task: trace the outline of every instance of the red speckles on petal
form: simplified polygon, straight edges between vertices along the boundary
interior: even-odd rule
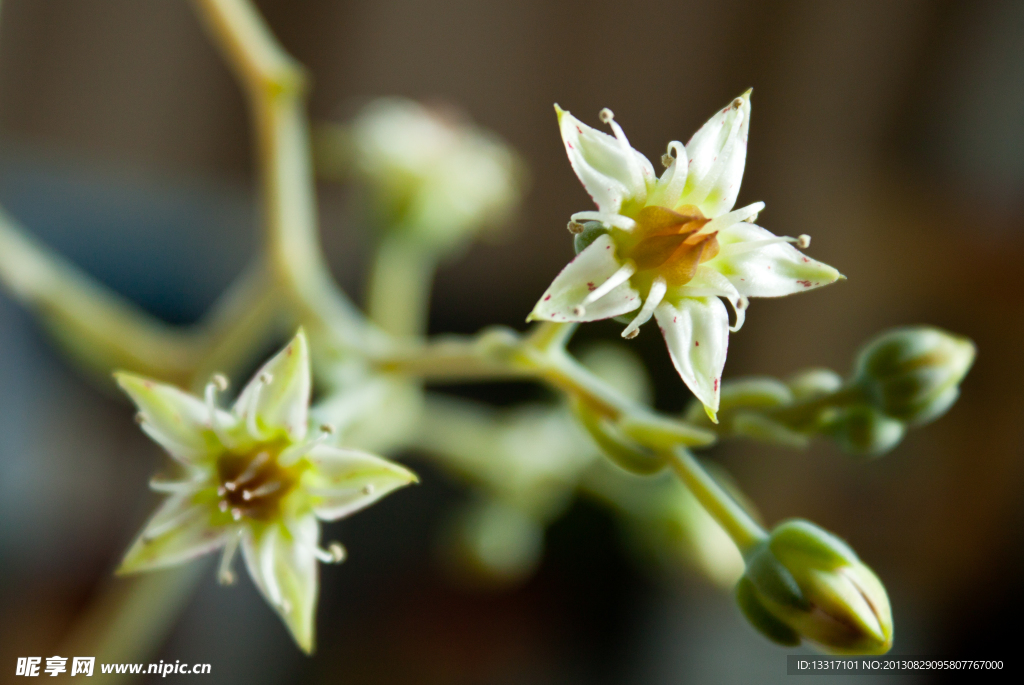
[[[573,145],[571,143],[567,142],[566,144],[569,149],[574,149]]]
[[[699,341],[695,341],[695,347],[699,347]]]
[[[290,345],[286,348],[286,355],[290,357],[291,356],[293,355],[294,351],[293,347],[294,346]]]
[[[812,287],[812,283],[808,280],[799,280],[795,282],[806,288]]]
[[[714,381],[714,391],[717,392],[719,388],[719,384],[720,380],[721,379],[717,378]]]
[[[805,263],[807,263],[810,261],[809,258],[805,257],[802,257],[802,261]]]
[[[673,317],[673,323],[678,323],[678,317]]]
[[[583,133],[582,129],[577,125],[576,128],[579,134],[582,135]]]
[[[552,295],[549,294],[543,298],[543,301],[547,301],[551,299]]]
[[[592,291],[596,290],[596,285],[592,282],[588,282],[587,285],[588,291]]]
[[[149,390],[152,390],[154,386],[153,382],[148,380],[144,380],[143,383],[144,387]]]

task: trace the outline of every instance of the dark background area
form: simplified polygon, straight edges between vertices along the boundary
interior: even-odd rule
[[[599,108],[611,107],[636,148],[657,160],[669,139],[686,140],[716,109],[754,86],[750,147],[740,204],[766,201],[759,223],[779,235],[812,234],[811,255],[840,269],[850,280],[797,298],[753,301],[744,329],[731,338],[727,377],[827,366],[845,372],[862,341],[889,325],[930,323],[973,338],[980,352],[957,405],[937,423],[911,433],[894,453],[871,464],[850,460],[824,441],[799,453],[742,442],[715,451],[769,521],[804,516],[845,537],[886,582],[894,605],[897,653],[1013,661],[1020,638],[1024,408],[1024,307],[1020,293],[1024,236],[1024,3],[884,1],[559,2],[260,1],[281,42],[313,73],[313,120],[344,119],[369,97],[394,94],[455,103],[520,151],[532,172],[532,191],[504,242],[479,246],[442,270],[435,287],[431,330],[469,332],[495,322],[522,328],[522,319],[573,251],[564,222],[591,204],[565,159],[551,106],[554,101],[595,126]],[[435,520],[464,493],[441,474],[426,469],[423,484],[332,528],[352,552],[345,566],[323,569],[318,654],[303,658],[245,577],[231,590],[215,586],[212,570],[157,658],[212,662],[216,683],[725,683],[782,681],[787,650],[768,645],[749,628],[725,594],[696,578],[657,583],[623,552],[614,521],[599,509],[580,504],[549,531],[547,558],[534,580],[506,593],[479,594],[448,585],[435,570],[430,553]],[[102,280],[173,323],[196,319],[243,267],[259,240],[250,129],[241,94],[183,0],[4,0],[0,28],[0,203],[42,239]],[[156,500],[143,485],[164,457],[135,428],[126,405],[97,393],[57,356],[27,314],[0,297],[0,669],[9,674],[16,656],[53,654]],[[354,226],[345,187],[321,187],[323,241],[338,280],[358,299],[369,239]],[[631,344],[649,363],[660,409],[678,410],[689,398],[657,336],[646,332]],[[618,325],[583,326],[580,339],[616,338]],[[908,675],[874,682],[933,682],[928,676]],[[502,390],[488,387],[477,394],[501,402]]]

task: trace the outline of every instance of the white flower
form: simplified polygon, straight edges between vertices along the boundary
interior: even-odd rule
[[[842,277],[834,268],[806,257],[790,244],[808,247],[809,237],[779,237],[752,223],[764,206],[761,202],[733,211],[744,169],[750,111],[749,91],[712,117],[686,145],[674,140],[661,160],[667,168],[659,179],[649,161],[630,146],[623,131],[606,108],[600,118],[612,127],[614,137],[593,129],[555,105],[562,136],[571,165],[599,210],[574,213],[569,227],[576,235],[577,257],[564,268],[538,302],[528,319],[578,323],[616,317],[640,309],[622,333],[627,339],[636,335],[641,324],[656,317],[677,371],[714,420],[719,404],[721,374],[725,363],[729,331],[741,328],[748,297],[779,297],[829,284]],[[728,300],[735,311],[736,323],[730,327],[728,312],[720,298]]]
[[[426,107],[414,101],[397,98],[382,98],[367,105],[353,123],[352,139],[357,174],[372,184],[382,209],[399,230],[408,231],[430,245],[445,248],[482,229],[500,225],[520,201],[526,176],[523,164],[515,152],[496,136],[465,121],[458,111]]]
[[[340,562],[345,550],[338,542],[321,549],[319,520],[334,521],[365,507],[395,489],[417,480],[413,473],[398,465],[368,453],[326,445],[331,432],[326,426],[311,437],[308,428],[311,375],[307,340],[301,332],[260,370],[241,393],[230,412],[216,407],[216,391],[226,389],[226,379],[217,375],[206,388],[205,401],[171,386],[125,373],[115,374],[118,383],[140,409],[137,417],[142,429],[176,460],[181,476],[172,480],[153,479],[151,488],[169,495],[128,550],[118,573],[130,573],[172,566],[224,546],[219,576],[224,583],[232,582],[231,562],[240,545],[248,572],[267,601],[280,614],[299,646],[308,653],[313,650],[318,576],[317,561]]]

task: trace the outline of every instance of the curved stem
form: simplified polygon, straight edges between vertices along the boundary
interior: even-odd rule
[[[305,72],[281,47],[251,2],[244,0],[194,0],[196,6],[248,96],[256,130],[262,184],[267,246],[272,271],[307,325],[335,341],[343,348],[364,350],[370,345],[387,345],[387,338],[370,326],[335,283],[319,247],[314,177],[308,122],[304,106]]]
[[[733,498],[706,472],[689,452],[682,448],[677,448],[665,453],[666,460],[678,476],[705,509],[723,528],[744,555],[767,537],[767,534]]]

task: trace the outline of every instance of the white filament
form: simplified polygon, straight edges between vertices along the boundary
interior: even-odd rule
[[[581,305],[586,305],[594,302],[610,292],[616,287],[627,281],[636,271],[636,266],[632,261],[628,261],[603,283],[585,297]]]
[[[655,308],[662,302],[667,290],[667,284],[664,278],[657,277],[652,284],[648,295],[639,313],[622,332],[622,337],[629,339],[635,336],[640,326],[650,320],[654,313]]]

